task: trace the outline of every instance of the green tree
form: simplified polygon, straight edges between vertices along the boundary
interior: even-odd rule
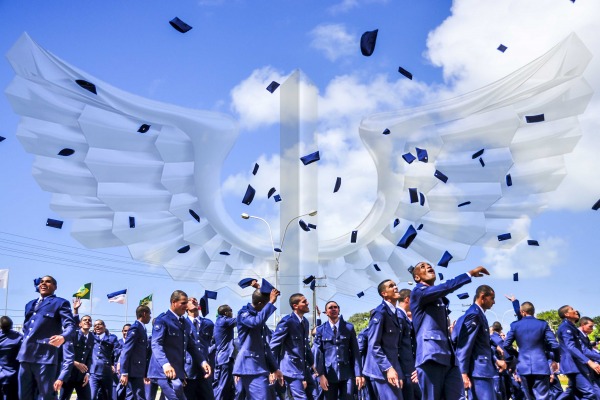
[[[356,333],[358,333],[368,326],[370,316],[370,312],[361,312],[363,313],[358,313],[354,314],[347,319],[347,322],[349,322],[353,324],[355,328]]]
[[[538,319],[545,320],[553,331],[556,331],[561,322],[562,322],[558,315],[558,314],[557,310],[548,310],[550,311],[546,311],[538,312],[536,316]]]

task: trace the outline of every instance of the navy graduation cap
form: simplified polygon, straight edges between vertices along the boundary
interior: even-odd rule
[[[271,292],[274,288],[270,282],[263,278],[262,281],[260,289],[260,292],[264,294],[270,294]]]
[[[503,53],[507,50],[507,47],[505,45],[501,44],[500,44],[497,49],[498,50]]]
[[[442,171],[436,170],[434,174],[434,176],[440,180],[445,183],[447,183],[448,179],[448,177],[441,172]]]
[[[173,28],[182,33],[185,33],[192,29],[192,26],[189,25],[177,17],[176,17],[169,21],[169,23]]]
[[[200,222],[200,217],[194,210],[190,209],[189,208],[189,212],[192,217],[198,222]]]
[[[94,84],[87,81],[85,80],[79,79],[75,81],[79,86],[88,91],[94,94],[97,94],[97,90],[95,85]]]
[[[254,198],[256,192],[254,188],[249,184],[247,188],[246,192],[243,198],[242,203],[249,205],[251,204]]]
[[[362,55],[367,56],[371,56],[374,51],[377,37],[378,33],[378,29],[374,29],[376,30],[364,32],[361,37],[360,43],[360,47]]]
[[[281,85],[278,82],[274,81],[273,81],[267,86],[266,90],[270,92],[271,93],[272,93]]]
[[[308,232],[310,231],[310,229],[306,223],[306,222],[301,219],[298,222],[300,227],[305,231]]]
[[[409,191],[410,203],[415,203],[419,201],[418,196],[418,192],[417,188],[409,188]]]
[[[398,72],[407,78],[411,80],[413,79],[413,74],[408,71],[400,66],[398,70]]]
[[[61,229],[63,225],[63,221],[54,219],[48,218],[46,224],[46,226],[58,229]]]
[[[355,229],[353,232],[352,230],[351,237],[351,243],[356,243],[357,239],[357,232]]]
[[[417,158],[420,161],[426,163],[428,162],[428,153],[426,149],[424,149],[416,148]]]
[[[300,159],[304,165],[308,165],[312,163],[320,160],[320,156],[319,151],[316,151],[316,152],[306,155],[300,158]]]
[[[448,263],[450,262],[453,257],[448,251],[445,251],[438,263],[437,265],[440,266],[444,267],[448,267]]]
[[[304,283],[302,284],[308,285],[315,280],[315,276],[313,275],[309,275],[309,276],[305,278],[302,282]]]
[[[59,156],[61,156],[65,157],[70,156],[75,153],[75,150],[68,148],[62,148],[58,153]]]
[[[238,286],[243,289],[251,286],[252,282],[257,281],[257,279],[255,278],[244,278],[238,282]]]
[[[462,300],[465,299],[469,298],[469,294],[465,292],[466,293],[463,293],[457,294],[457,297]]]
[[[404,154],[403,153],[402,158],[409,164],[410,164],[417,158],[409,152]]]
[[[252,173],[254,175],[256,175],[259,169],[259,164],[257,163],[255,163]]]
[[[129,216],[129,228],[135,228],[136,224],[135,226],[135,217],[131,216]]]
[[[497,236],[498,240],[499,241],[503,241],[511,239],[511,234],[509,233],[504,233],[506,234],[501,234]]]
[[[397,244],[397,246],[404,248],[408,248],[417,235],[417,231],[415,229],[412,224],[411,224],[403,236]]]
[[[539,246],[539,242],[537,240],[533,240],[529,239],[531,240],[527,240],[527,244],[530,246]]]
[[[338,177],[337,176],[336,181],[334,188],[334,193],[338,192],[341,186],[342,179],[340,178],[342,177]]]

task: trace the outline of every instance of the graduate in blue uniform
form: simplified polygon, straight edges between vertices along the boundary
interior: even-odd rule
[[[126,388],[127,398],[137,400],[146,400],[145,391],[144,379],[147,373],[148,338],[145,325],[149,323],[151,319],[151,311],[149,306],[141,305],[136,308],[136,316],[137,320],[130,326],[122,348],[121,348],[119,361],[120,379],[118,392]]]
[[[0,400],[18,400],[18,376],[19,364],[17,358],[23,339],[23,335],[13,330],[13,321],[7,316],[1,316],[0,321]]]
[[[402,389],[404,398],[410,400],[417,399],[421,399],[421,393],[418,383],[418,379],[415,365],[416,343],[412,321],[408,314],[410,311],[410,301],[411,289],[401,289],[399,292],[399,298],[397,304],[398,314],[403,327],[403,333],[399,349],[399,356],[401,367],[404,373],[404,384]]]
[[[506,361],[497,358],[492,350],[488,322],[484,313],[495,304],[495,293],[489,285],[481,285],[476,289],[474,302],[457,321],[452,333],[453,340],[456,344],[456,354],[465,390],[469,392],[469,399],[479,400],[492,399],[496,397],[496,392],[494,388],[494,379],[498,374],[498,370],[506,370]]]
[[[403,325],[400,320],[399,311],[396,306],[399,298],[399,292],[395,282],[389,279],[381,282],[378,286],[377,291],[383,299],[382,303],[376,307],[371,315],[368,328],[368,348],[363,370],[364,375],[369,377],[373,389],[378,399],[403,399],[402,388],[405,383],[405,376],[400,364],[399,353],[403,331]]]
[[[309,344],[309,322],[303,315],[310,311],[308,301],[305,296],[300,293],[290,295],[289,302],[293,312],[285,316],[279,321],[270,341],[270,346],[287,384],[293,399],[313,399],[313,393],[316,388],[312,376],[313,356]]]
[[[445,296],[453,292],[471,281],[471,277],[479,277],[490,274],[484,267],[478,267],[436,286],[436,273],[433,267],[425,262],[419,262],[412,271],[413,277],[417,284],[411,293],[410,305],[417,346],[415,365],[423,399],[437,400],[442,398],[451,399],[459,399],[463,394],[463,383],[453,347],[448,333],[449,329],[448,310],[449,301]]]
[[[342,319],[339,306],[336,301],[328,301],[325,306],[325,312],[329,320],[317,327],[313,347],[315,353],[314,357],[316,370],[319,376],[319,384],[323,391],[325,400],[340,399],[345,400],[353,398],[353,394],[348,391],[348,381],[354,379],[356,384],[357,390],[361,390],[364,384],[364,379],[362,375],[362,361],[358,345],[356,333],[353,325]]]
[[[69,302],[53,295],[57,288],[57,281],[52,276],[45,276],[39,279],[38,288],[40,297],[27,303],[25,307],[25,319],[23,325],[24,338],[17,358],[21,363],[19,371],[19,400],[33,400],[36,390],[40,399],[56,399],[54,384],[58,375],[60,362],[59,347],[72,338],[76,328]]]
[[[233,311],[231,307],[225,304],[220,306],[217,311],[218,315],[215,324],[214,332],[215,352],[215,365],[213,387],[215,400],[225,400],[232,399],[235,393],[233,376],[232,371],[235,358],[234,337],[234,328],[236,325],[236,320],[233,316]]]
[[[270,294],[264,294],[258,289],[252,294],[252,302],[238,311],[237,322],[239,351],[234,363],[233,375],[239,378],[238,389],[236,393],[236,398],[242,397],[249,400],[273,400],[274,396],[269,387],[269,374],[273,372],[278,380],[283,384],[283,377],[272,352],[268,345],[265,335],[266,322],[276,309],[274,305],[279,295],[278,289],[272,289]]]
[[[73,314],[75,322],[80,327],[73,336],[73,340],[66,343],[63,347],[63,351],[69,351],[74,353],[73,364],[70,370],[68,377],[64,383],[60,397],[61,400],[69,400],[74,389],[79,400],[91,400],[91,394],[89,380],[90,376],[89,372],[92,364],[92,351],[94,343],[94,337],[91,331],[92,323],[92,319],[90,315],[85,315],[80,319],[78,312],[81,305],[81,300],[77,298],[73,300]]]
[[[535,308],[531,302],[524,302],[520,307],[521,319],[512,323],[503,345],[508,354],[511,350],[513,342],[517,344],[519,351],[517,371],[521,379],[521,385],[527,400],[542,399],[551,399],[550,388],[550,380],[551,370],[547,356],[549,351],[554,362],[559,361],[559,345],[547,322],[535,318]]]
[[[90,386],[92,399],[102,398],[109,399],[113,399],[113,377],[115,369],[115,352],[118,346],[118,338],[106,330],[106,326],[103,320],[96,320],[94,323],[94,333],[93,335],[94,343],[92,351],[92,364],[90,370]]]
[[[205,377],[203,371],[198,368],[197,364],[194,363],[191,353],[186,352],[185,366],[186,378],[186,384],[184,390],[185,394],[188,399],[200,398],[204,400],[214,400],[214,395],[212,385],[212,375]],[[187,307],[187,316],[192,328],[192,336],[196,345],[199,347],[202,353],[209,357],[209,349],[212,343],[214,328],[214,324],[211,320],[201,317],[200,313],[198,300],[194,297],[189,297]],[[210,360],[207,357],[207,361],[211,364]]]
[[[184,387],[186,377],[185,370],[185,351],[189,352],[194,363],[204,371],[204,377],[208,378],[211,374],[211,369],[208,363],[208,357],[195,342],[192,332],[193,326],[185,315],[188,305],[188,297],[186,293],[180,290],[176,290],[170,295],[170,308],[155,319],[153,326],[151,347],[152,351],[148,372],[148,377],[158,384],[167,400],[185,400]]]
[[[568,386],[564,393],[558,399],[571,399],[577,392],[581,399],[596,399],[600,398],[600,391],[594,383],[594,374],[600,374],[600,364],[593,360],[594,356],[582,343],[581,338],[574,323],[579,320],[579,313],[568,304],[559,308],[558,313],[559,317],[563,320],[558,329],[557,336],[560,348],[560,366],[561,372],[567,376],[569,381]]]

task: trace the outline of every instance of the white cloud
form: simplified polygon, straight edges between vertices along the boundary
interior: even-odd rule
[[[343,24],[321,24],[308,33],[312,39],[310,45],[324,54],[326,58],[333,62],[342,57],[350,56],[355,53],[357,46],[357,40],[353,35],[348,32]]]
[[[334,14],[347,12],[355,8],[357,8],[363,5],[377,3],[384,4],[388,2],[388,0],[342,0],[342,1],[330,7],[329,11]]]

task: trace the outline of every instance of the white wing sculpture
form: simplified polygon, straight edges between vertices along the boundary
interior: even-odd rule
[[[352,295],[377,284],[383,276],[395,276],[404,281],[408,278],[406,267],[422,259],[438,262],[447,251],[453,261],[464,259],[472,245],[497,246],[515,245],[526,233],[518,229],[519,218],[537,213],[544,207],[544,195],[556,189],[565,175],[563,155],[573,150],[581,135],[577,115],[583,113],[593,92],[581,76],[592,55],[574,34],[544,55],[505,78],[469,94],[426,107],[370,116],[361,121],[360,135],[375,162],[378,174],[378,195],[372,209],[359,226],[359,241],[351,244],[347,233],[319,243],[319,267],[328,277],[328,288],[319,291],[319,298],[327,299],[335,294]],[[127,245],[133,259],[164,265],[174,279],[209,282],[212,289],[228,286],[243,295],[236,282],[244,276],[272,276],[273,259],[270,242],[237,236],[231,216],[224,210],[219,170],[238,136],[237,123],[227,115],[183,108],[141,98],[115,88],[71,66],[38,46],[24,33],[7,55],[16,75],[5,92],[15,112],[22,116],[17,135],[25,149],[36,156],[32,173],[42,189],[53,193],[51,206],[61,217],[74,219],[72,235],[87,248]],[[415,239],[398,245],[412,225]],[[402,156],[408,153],[421,158],[408,163]],[[498,235],[511,233],[511,240],[499,241]],[[439,178],[447,177],[445,184],[433,175],[437,169]],[[374,261],[384,274],[372,269]]]

